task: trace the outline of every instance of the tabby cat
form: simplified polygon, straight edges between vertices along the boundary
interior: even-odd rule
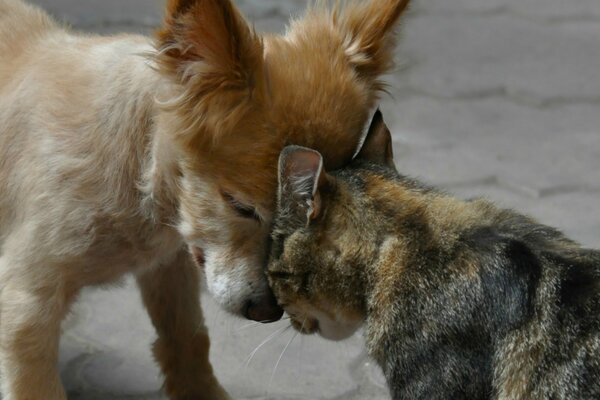
[[[282,307],[287,311],[295,328],[303,333],[316,333],[334,340],[346,338],[364,324],[367,349],[384,371],[393,399],[600,399],[600,251],[584,249],[555,230],[513,211],[501,209],[484,200],[462,201],[399,174],[393,163],[391,136],[379,111],[375,116],[362,150],[348,168],[328,173],[324,170],[320,154],[310,149],[290,146],[280,154],[278,208],[272,236],[271,260],[268,269],[269,281]]]

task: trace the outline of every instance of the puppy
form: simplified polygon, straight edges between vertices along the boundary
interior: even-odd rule
[[[328,168],[337,168],[350,160],[360,139],[362,129],[382,87],[379,77],[391,67],[395,27],[409,0],[375,0],[351,3],[341,8],[314,7],[292,24],[285,36],[259,36],[229,0],[169,0],[164,24],[154,39],[137,36],[98,37],[71,33],[38,9],[17,0],[0,0],[0,388],[5,400],[65,399],[56,366],[61,322],[83,286],[108,284],[134,272],[158,336],[153,350],[165,376],[165,392],[173,399],[227,399],[227,395],[214,376],[208,358],[209,341],[199,302],[199,267],[205,274],[208,290],[227,311],[261,321],[277,320],[282,313],[268,288],[264,271],[277,182],[276,159],[284,145],[295,144],[320,150]]]

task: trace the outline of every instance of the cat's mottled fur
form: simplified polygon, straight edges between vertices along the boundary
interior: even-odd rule
[[[320,155],[306,148],[287,147],[280,157],[280,188],[268,276],[273,290],[297,329],[335,339],[345,338],[364,323],[368,351],[384,370],[393,399],[600,399],[600,252],[583,248],[557,231],[518,213],[498,208],[485,200],[461,201],[398,174],[393,164],[390,135],[379,112],[375,117],[363,149],[349,167],[330,173],[324,172]]]

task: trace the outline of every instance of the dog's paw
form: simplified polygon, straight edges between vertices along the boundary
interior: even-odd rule
[[[209,388],[207,388],[206,392],[199,397],[194,397],[193,400],[232,400],[228,393],[223,389],[221,385],[217,382]]]
[[[168,399],[175,400],[232,400],[232,399],[219,383],[215,379],[215,381],[209,384],[203,385],[202,388],[196,389],[193,393],[189,393],[183,394],[178,393],[174,390],[167,391]]]
[[[173,400],[234,400],[224,391],[219,392],[209,392],[196,395],[191,395],[180,397],[169,397]]]

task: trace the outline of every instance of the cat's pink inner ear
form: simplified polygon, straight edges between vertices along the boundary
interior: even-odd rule
[[[378,109],[374,116],[370,127],[362,147],[356,158],[388,166],[394,168],[392,138],[389,130],[383,119],[382,114]]]
[[[314,150],[298,146],[288,146],[282,152],[280,159],[280,190],[284,190],[294,198],[300,201],[298,205],[303,204],[309,208],[306,211],[308,221],[317,218],[321,211],[322,205],[321,197],[319,191],[319,187],[325,180],[323,168],[323,159],[320,153]]]
[[[322,156],[317,151],[306,148],[294,146],[290,152],[285,155],[284,168],[284,175],[289,179],[299,180],[302,179],[307,179],[316,180],[320,174],[323,166]]]

